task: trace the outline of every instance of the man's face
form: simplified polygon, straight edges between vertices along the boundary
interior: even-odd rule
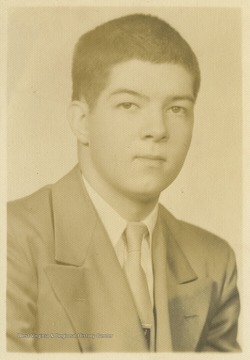
[[[92,177],[92,181],[108,195],[115,193],[127,198],[145,200],[155,199],[176,177],[181,169],[190,145],[193,125],[193,109],[194,105],[193,88],[193,78],[181,65],[165,63],[161,64],[154,64],[138,60],[131,60],[114,66],[112,70],[106,87],[101,93],[94,108],[90,113],[88,125],[89,137],[89,159],[92,169],[90,174],[85,174],[87,178]]]

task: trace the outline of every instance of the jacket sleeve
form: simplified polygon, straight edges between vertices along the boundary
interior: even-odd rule
[[[238,318],[240,310],[239,294],[237,288],[237,272],[234,251],[229,247],[229,252],[226,271],[223,277],[222,284],[217,305],[216,310],[209,325],[208,336],[207,336],[205,345],[202,347],[201,351],[237,352],[241,351],[240,347],[237,341]]]
[[[24,244],[19,244],[16,237],[13,234],[8,236],[8,241],[7,250],[8,254],[7,269],[7,351],[16,352],[35,352],[33,333],[34,333],[36,312],[36,305],[37,283],[35,268],[32,265],[32,259],[29,255],[29,250],[24,248],[28,247],[28,241]]]

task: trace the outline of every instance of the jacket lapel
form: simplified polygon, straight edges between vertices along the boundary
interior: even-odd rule
[[[128,351],[147,351],[147,347],[130,290],[111,243],[96,213],[83,185],[79,168],[77,166],[71,173],[57,183],[52,190],[52,201],[54,213],[55,241],[55,258],[57,263],[46,266],[45,270],[57,299],[62,305],[76,334],[81,334],[78,340],[81,351]]]
[[[52,187],[52,203],[54,218],[55,240],[55,263],[46,266],[45,270],[53,290],[58,300],[62,305],[74,330],[78,334],[79,350],[83,351],[144,352],[148,351],[147,347],[130,290],[111,243],[84,188],[78,165],[73,171]],[[153,256],[155,283],[155,298],[157,321],[157,351],[194,351],[197,347],[208,314],[212,291],[211,280],[206,277],[199,279],[193,270],[178,244],[178,239],[181,234],[178,228],[179,224],[164,208],[160,207],[158,222],[153,242]]]
[[[178,240],[182,235],[177,220],[163,208],[161,207],[160,216],[163,219],[158,221],[163,225],[156,240],[157,246],[161,250],[161,254],[167,255],[167,266],[166,270],[167,276],[167,288],[168,306],[172,343],[173,351],[195,351],[198,346],[199,340],[204,329],[210,306],[213,288],[211,279],[207,277],[199,278],[194,271],[179,245]],[[166,285],[162,284],[164,290]],[[160,256],[159,250],[157,255]]]
[[[173,350],[176,351],[194,351],[198,348],[198,344],[204,330],[205,330],[204,326],[208,314],[212,291],[211,281],[208,277],[204,279],[184,284],[178,284],[174,281],[169,281],[169,308]]]

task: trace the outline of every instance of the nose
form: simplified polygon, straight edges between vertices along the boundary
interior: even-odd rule
[[[163,113],[163,109],[150,109],[147,113],[143,120],[143,124],[141,132],[141,137],[144,139],[150,139],[156,142],[162,142],[167,141],[169,135],[168,134],[167,123]]]

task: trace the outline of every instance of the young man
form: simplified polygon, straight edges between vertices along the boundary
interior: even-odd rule
[[[13,202],[9,205],[8,280],[8,351],[73,352],[220,351],[240,351],[236,340],[239,311],[239,298],[236,283],[236,266],[233,252],[226,242],[205,231],[176,219],[158,203],[160,193],[171,184],[181,170],[190,145],[194,118],[193,111],[200,84],[200,74],[197,59],[189,46],[176,30],[160,19],[149,15],[135,14],[110,21],[83,35],[76,46],[73,63],[73,94],[69,114],[70,125],[77,138],[79,163],[70,173],[53,185],[45,187],[29,197]]]

